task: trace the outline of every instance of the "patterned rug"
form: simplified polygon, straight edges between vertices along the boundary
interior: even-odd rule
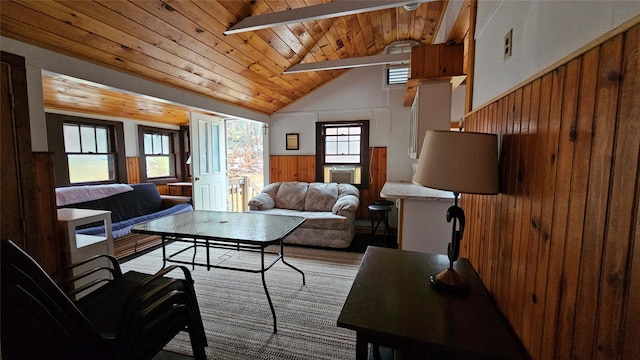
[[[278,261],[265,275],[267,286],[276,311],[278,334],[273,334],[273,321],[259,273],[250,273],[218,269],[206,270],[203,266],[191,270],[209,346],[206,350],[208,359],[353,359],[355,355],[355,332],[337,327],[336,322],[361,261],[362,253],[288,246],[284,248],[285,260],[306,273],[306,285],[302,285],[302,275]],[[213,249],[210,258],[213,263],[257,269],[260,265],[260,253],[238,252],[233,250]],[[159,249],[121,264],[123,271],[132,270],[154,273],[162,267],[161,253]],[[171,352],[190,355],[191,351],[188,335],[182,332],[164,348]],[[204,249],[198,249],[197,260],[204,261]],[[167,248],[173,251],[182,245],[173,243]],[[192,252],[187,253],[185,259],[191,256]]]

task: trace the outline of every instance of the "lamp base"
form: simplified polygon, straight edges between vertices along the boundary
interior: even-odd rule
[[[463,292],[468,290],[468,283],[454,270],[448,268],[437,274],[430,275],[430,281],[433,286],[439,289],[444,291],[455,292]]]

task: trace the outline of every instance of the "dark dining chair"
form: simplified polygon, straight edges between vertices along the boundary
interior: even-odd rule
[[[3,359],[151,359],[178,333],[185,330],[189,333],[193,354],[196,359],[206,359],[205,349],[207,342],[190,273],[187,268],[179,266],[168,267],[153,275],[130,271],[123,274],[117,260],[111,256],[100,255],[72,265],[65,270],[70,271],[79,266],[91,267],[68,280],[73,281],[85,279],[86,283],[66,294],[30,256],[9,240],[1,240],[1,351]],[[173,271],[182,271],[182,278],[172,278],[165,275]],[[99,258],[107,258],[110,266],[102,266],[105,262]],[[85,295],[72,301],[81,291]],[[91,268],[96,259],[101,265]]]

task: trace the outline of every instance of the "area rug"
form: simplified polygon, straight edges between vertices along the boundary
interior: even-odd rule
[[[337,327],[336,322],[361,261],[362,253],[289,246],[285,246],[285,260],[305,272],[307,285],[302,285],[302,277],[298,272],[279,262],[266,272],[265,277],[277,317],[278,332],[273,334],[273,320],[259,273],[250,273],[219,269],[207,270],[203,267],[197,267],[191,271],[209,345],[206,350],[208,359],[353,359],[355,355],[355,331]],[[260,265],[260,254],[224,249],[211,250],[210,258],[213,263],[257,269]],[[121,264],[123,271],[132,270],[154,273],[162,267],[162,253],[159,249]],[[188,355],[192,352],[187,333],[181,333],[164,348],[168,351]],[[199,249],[196,256],[198,261],[204,261],[204,249]],[[173,251],[179,248],[180,244],[175,243],[168,246],[168,250]],[[183,258],[188,259],[193,253],[188,251]]]

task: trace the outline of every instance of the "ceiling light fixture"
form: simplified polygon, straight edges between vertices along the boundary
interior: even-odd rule
[[[403,6],[405,10],[410,11],[416,10],[420,4],[420,2],[416,2],[412,3],[406,4]]]

